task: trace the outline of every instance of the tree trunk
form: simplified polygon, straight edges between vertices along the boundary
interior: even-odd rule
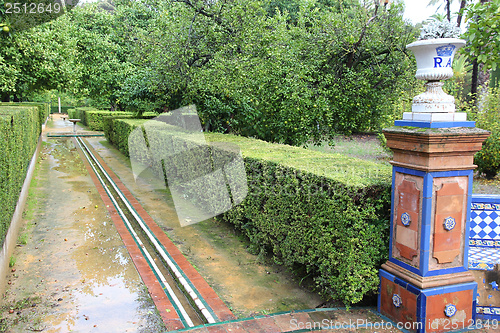
[[[479,67],[477,59],[474,59],[473,62],[472,73],[471,92],[471,100],[475,105],[477,98],[478,78],[479,71]]]
[[[447,19],[450,23],[451,21],[451,1],[453,0],[447,0],[446,3],[446,7]]]
[[[465,8],[466,4],[466,0],[461,0],[459,14],[458,12],[457,23],[457,27],[460,27],[462,22],[463,17],[462,10]]]
[[[479,65],[476,57],[473,61],[473,65],[472,76],[471,81],[472,79],[471,86],[471,100],[475,105],[477,102],[477,93],[479,84],[478,80],[479,76]],[[489,2],[489,0],[481,0],[482,5],[483,4],[487,2]],[[475,17],[475,20],[480,20],[481,18],[479,17]]]

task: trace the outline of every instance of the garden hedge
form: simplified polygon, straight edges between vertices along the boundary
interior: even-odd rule
[[[379,282],[378,269],[388,256],[388,247],[391,177],[391,167],[338,154],[327,154],[301,148],[264,142],[259,140],[215,133],[209,133],[204,135],[211,144],[210,152],[215,165],[216,156],[227,153],[217,148],[220,142],[238,145],[244,158],[248,187],[248,194],[243,202],[217,218],[230,223],[243,232],[253,244],[252,248],[263,254],[271,254],[276,262],[313,279],[319,292],[326,297],[330,297],[348,304],[358,303],[366,296],[376,294]],[[145,120],[113,119],[112,133],[106,135],[128,157],[128,137],[134,128],[143,127]],[[151,135],[146,137],[149,146],[166,144],[179,145],[190,148],[190,152],[204,152],[203,147],[195,148],[197,144],[186,135],[177,137],[173,134],[167,134],[171,138]],[[143,154],[145,166],[151,157],[146,150]],[[179,176],[188,170],[184,165],[179,164]],[[183,158],[189,158],[188,153]]]
[[[2,103],[0,106],[0,242],[3,244],[4,239],[10,224],[26,174],[29,163],[36,148],[41,131],[41,124],[45,120],[48,110],[38,105],[28,105],[25,103],[20,103],[9,105]]]
[[[56,103],[56,105],[51,105],[50,109],[50,113],[53,114],[59,113],[59,107]],[[68,113],[68,110],[73,109],[74,109],[74,106],[61,106],[61,113]]]
[[[89,125],[87,124],[86,111],[93,111],[97,110],[96,108],[92,107],[77,107],[75,108],[69,109],[67,110],[69,119],[81,119],[80,123],[85,126]]]
[[[50,113],[50,105],[49,103],[39,102],[0,102],[0,106],[25,106],[36,107],[38,110],[38,112],[40,124],[44,124]]]
[[[90,130],[99,131],[103,131],[104,127],[103,118],[106,116],[115,117],[128,116],[132,116],[132,113],[128,112],[116,111],[94,110],[96,111],[85,111],[86,124]]]
[[[118,142],[122,139],[119,138],[121,132],[117,132],[115,127],[114,126],[114,120],[117,119],[130,119],[134,117],[131,115],[127,115],[123,116],[104,116],[103,119],[103,130],[106,138],[108,142],[113,143],[117,146],[118,146]],[[128,156],[128,149],[126,155]]]

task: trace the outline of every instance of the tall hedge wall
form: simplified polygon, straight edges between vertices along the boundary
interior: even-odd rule
[[[389,226],[391,174],[389,166],[335,154],[327,154],[291,146],[272,144],[263,141],[229,135],[210,133],[205,138],[214,144],[210,147],[212,158],[218,153],[215,143],[222,142],[239,145],[244,159],[248,185],[248,194],[243,202],[217,218],[229,222],[244,233],[260,252],[272,255],[276,262],[313,279],[319,292],[326,297],[330,297],[348,304],[353,304],[376,292],[379,283],[378,268],[387,259]],[[106,134],[124,154],[128,156],[128,135],[138,126],[144,127],[144,121],[115,119],[112,126],[114,133]],[[179,138],[155,138],[155,143],[147,136],[149,146],[167,143],[193,146],[194,142],[179,142]],[[150,154],[144,151],[145,166]]]
[[[0,106],[23,106],[36,107],[38,110],[38,112],[40,124],[44,124],[46,120],[50,113],[50,104],[41,102],[40,103],[36,102],[23,102],[19,103],[13,102],[0,102]]]
[[[20,106],[0,104],[0,109],[0,242],[3,244],[5,236],[9,227],[15,208],[26,174],[29,162],[35,150],[41,130],[41,122],[45,120],[46,116],[46,110],[35,105],[30,106],[26,105]]]

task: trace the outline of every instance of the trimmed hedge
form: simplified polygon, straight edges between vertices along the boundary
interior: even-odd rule
[[[118,143],[120,140],[120,133],[116,131],[116,129],[114,126],[114,120],[117,119],[130,119],[134,117],[131,115],[129,116],[120,116],[116,117],[110,116],[104,116],[103,119],[103,129],[105,137],[106,138],[108,142],[113,143],[118,147]],[[128,149],[127,151],[127,157],[128,155]]]
[[[103,131],[105,126],[104,121],[104,117],[119,118],[133,118],[134,116],[133,112],[118,111],[102,110],[98,110],[92,107],[80,107],[67,110],[69,118],[81,119],[81,124],[88,127],[89,130],[99,131]],[[149,119],[153,118],[157,116],[157,114],[153,112],[148,112],[141,115],[145,119]]]
[[[378,269],[388,256],[391,179],[391,167],[338,154],[327,154],[296,147],[269,143],[253,139],[221,134],[211,133],[204,135],[211,144],[210,151],[214,164],[218,155],[228,153],[219,149],[217,143],[222,142],[238,145],[244,158],[248,185],[248,194],[242,203],[217,218],[231,223],[245,234],[259,253],[272,255],[276,262],[313,279],[319,292],[325,297],[330,297],[348,304],[358,303],[366,296],[376,294],[379,282]],[[132,120],[114,119],[112,128],[114,133],[107,134],[118,149],[128,156],[128,135],[138,126],[144,127],[144,120]],[[203,153],[207,150],[183,135],[182,140],[171,133],[162,137],[154,135],[147,136],[147,143],[150,147],[165,144],[182,145],[181,149],[186,153],[179,160],[188,158],[192,152]],[[186,172],[186,164],[162,163],[164,168],[169,164],[178,166],[179,170],[163,170],[165,175],[176,171],[179,178]],[[149,161],[151,152],[142,152],[145,165],[152,165]]]
[[[24,106],[6,105],[2,103],[0,106],[0,238],[2,245],[13,215],[26,174],[29,162],[36,148],[41,131],[41,124],[46,118],[46,109],[42,108],[38,105],[33,105],[29,106],[24,103],[16,104]]]
[[[85,126],[87,126],[86,111],[96,111],[97,109],[93,107],[78,107],[70,109],[67,110],[69,119],[81,119],[80,123]]]
[[[36,107],[38,110],[38,112],[40,124],[44,124],[46,119],[47,119],[50,114],[50,103],[36,102],[0,102],[0,106],[23,106]]]
[[[106,125],[104,126],[105,132],[105,136],[107,140],[121,151],[125,156],[129,157],[128,140],[130,134],[136,127],[141,126],[148,120],[144,119],[130,119],[110,118],[106,118]]]
[[[99,131],[103,131],[104,128],[103,119],[106,116],[116,117],[129,116],[133,115],[129,112],[113,111],[97,110],[95,111],[84,111],[85,115],[86,122],[89,130]]]
[[[59,106],[57,105],[52,105],[50,108],[50,113],[53,114],[59,113]],[[68,110],[73,109],[74,109],[74,106],[61,106],[61,113],[68,113]]]

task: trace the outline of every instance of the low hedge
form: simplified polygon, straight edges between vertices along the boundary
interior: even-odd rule
[[[35,150],[41,131],[41,121],[44,121],[46,116],[46,110],[38,105],[29,105],[22,103],[7,105],[3,103],[0,106],[0,240],[3,245],[3,243],[13,215],[26,174],[29,162]]]
[[[243,232],[260,253],[272,255],[276,262],[313,279],[319,292],[325,297],[330,297],[348,304],[358,303],[366,296],[376,294],[379,282],[378,269],[388,256],[391,173],[391,167],[338,154],[327,154],[296,147],[269,143],[253,139],[221,134],[209,133],[204,135],[211,144],[210,153],[215,165],[219,154],[225,154],[217,148],[219,142],[234,144],[240,147],[245,163],[248,187],[248,194],[243,202],[216,218],[230,223]],[[113,132],[106,135],[113,138],[112,143],[128,156],[128,137],[134,128],[144,127],[144,120],[114,119]],[[206,148],[201,147],[184,135],[182,139],[171,134],[162,136],[146,135],[147,144],[153,148],[165,144],[182,145],[181,149],[185,152],[181,158],[186,160],[191,152],[204,153]],[[144,165],[151,165],[151,152],[145,151],[142,156]],[[186,166],[178,163],[178,176],[187,172]],[[163,169],[165,175],[173,171]],[[162,163],[165,169],[168,164]]]
[[[104,128],[103,119],[105,116],[116,117],[128,116],[132,116],[132,113],[128,112],[116,111],[97,110],[93,111],[84,111],[85,114],[86,124],[90,130],[99,131],[103,131]]]
[[[74,107],[76,108],[69,109],[67,110],[69,119],[80,119],[80,123],[85,126],[88,126],[87,121],[86,115],[86,111],[93,111],[97,110],[96,108],[92,107]]]
[[[116,116],[118,117],[110,116],[104,116],[103,119],[103,129],[106,140],[111,143],[118,147],[119,143],[117,143],[121,140],[120,137],[121,132],[117,132],[115,127],[114,126],[114,120],[119,119],[131,119],[134,117],[132,115],[128,115],[124,116]],[[128,156],[128,149],[126,155]]]
[[[50,113],[53,114],[59,113],[59,106],[57,105],[52,105],[50,108]],[[61,106],[61,113],[68,113],[68,110],[73,109],[74,109],[74,106]]]
[[[109,142],[119,149],[125,156],[129,157],[128,139],[130,134],[135,128],[143,125],[147,120],[145,119],[133,119],[113,118],[105,118],[105,124],[104,128],[105,136]]]

